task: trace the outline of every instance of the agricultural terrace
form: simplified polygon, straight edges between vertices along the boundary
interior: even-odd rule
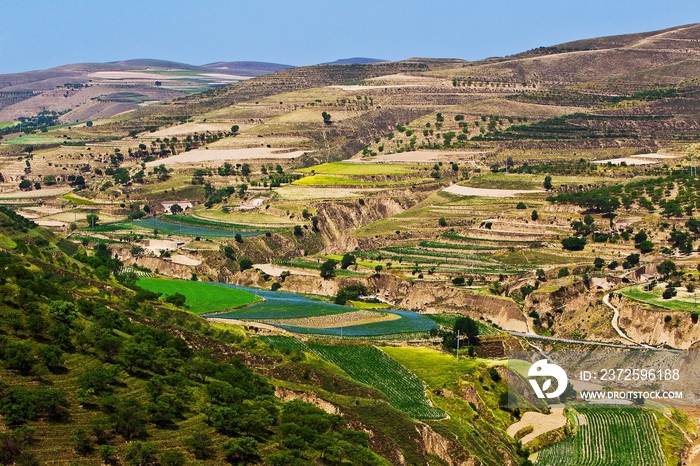
[[[575,435],[540,451],[535,462],[539,466],[596,466],[601,465],[630,466],[634,465],[661,466],[667,465],[654,416],[645,410],[637,408],[622,408],[618,406],[614,408],[607,407],[593,408],[578,408],[566,414],[576,427]]]
[[[407,174],[419,167],[415,165],[397,164],[363,164],[343,162],[334,162],[295,170],[298,172],[305,173],[312,173],[330,175],[351,175],[360,176],[383,175],[394,175]]]
[[[345,318],[337,318],[333,320],[332,326],[321,328],[306,326],[284,325],[280,323],[274,324],[289,331],[302,334],[315,334],[332,335],[344,337],[366,337],[390,335],[394,338],[401,334],[405,334],[414,337],[421,335],[425,338],[429,331],[437,327],[435,323],[424,315],[408,311],[393,311],[382,312],[383,317],[364,322],[350,321],[344,326]]]
[[[430,181],[431,179],[425,177],[383,181],[375,181],[362,179],[355,177],[336,175],[310,175],[292,182],[293,185],[298,186],[370,186],[382,187],[400,185],[405,185]]]
[[[206,150],[198,149],[172,156],[169,158],[146,163],[147,167],[153,167],[163,164],[167,166],[182,164],[187,164],[198,165],[204,162],[216,162],[265,159],[292,159],[305,154],[305,151],[294,151],[278,150],[266,148],[252,148],[250,149],[234,149]]]
[[[426,316],[412,312],[391,310],[381,311],[358,311],[352,307],[312,300],[303,296],[287,292],[260,290],[224,284],[220,285],[251,292],[263,297],[265,301],[228,313],[218,314],[214,317],[222,319],[249,320],[274,325],[295,333],[331,335],[347,337],[360,337],[405,334],[421,334],[425,336],[432,329],[438,326]]]
[[[388,321],[398,320],[402,317],[396,314],[385,312],[379,312],[363,310],[352,312],[348,312],[341,314],[336,314],[328,316],[324,316],[296,319],[266,320],[265,323],[280,325],[286,328],[290,327],[304,327],[321,329],[328,328],[336,328],[357,325],[362,325]]]
[[[185,224],[195,226],[199,226],[207,228],[231,231],[231,229],[236,229],[243,236],[251,236],[255,233],[261,232],[258,228],[249,226],[244,224],[240,224],[233,222],[229,222],[205,219],[197,216],[179,214],[181,215],[168,215],[161,219],[168,223]],[[258,214],[262,216],[266,214]]]
[[[172,234],[198,237],[228,237],[233,238],[238,233],[242,236],[254,236],[260,233],[247,231],[237,231],[232,228],[227,229],[223,227],[201,226],[182,222],[176,223],[162,220],[157,217],[132,221],[134,225],[154,230],[158,230],[159,233],[166,234]],[[122,224],[118,229],[124,229],[123,227],[129,227],[129,224]],[[108,230],[97,230],[89,228],[85,231],[110,231]],[[105,224],[104,228],[110,227]]]
[[[477,176],[473,176],[468,180],[458,184],[468,187],[487,189],[504,189],[529,191],[534,190],[543,191],[544,174],[516,173],[507,173],[500,172],[496,173],[488,173]],[[577,186],[581,184],[582,180],[581,176],[567,175],[557,175],[552,177],[552,183],[557,186]],[[601,175],[585,176],[586,183],[596,184],[615,183],[619,182],[619,179]]]
[[[194,313],[199,314],[218,312],[243,306],[262,301],[261,298],[250,292],[209,283],[190,281],[142,277],[137,281],[137,285],[147,290],[169,296],[179,293],[186,297],[185,305]]]
[[[230,225],[247,226],[263,226],[272,228],[277,227],[290,227],[299,223],[286,217],[255,212],[233,211],[225,212],[221,210],[208,209],[195,207],[191,214],[193,219],[202,220],[211,222],[210,227],[214,224],[222,226]]]
[[[684,311],[694,313],[700,311],[697,302],[697,297],[695,293],[688,292],[683,288],[676,288],[677,296],[665,300],[662,296],[665,287],[657,286],[650,290],[647,290],[648,285],[640,284],[642,285],[636,285],[619,290],[620,294],[630,299],[655,306],[675,311]]]
[[[350,377],[359,382],[371,386],[386,395],[392,406],[417,419],[431,420],[444,419],[445,413],[431,405],[426,395],[423,383],[400,364],[384,352],[372,346],[346,346],[324,345],[310,342],[304,343],[289,337],[269,337],[265,339],[271,346],[281,349],[295,349],[311,352],[336,365],[346,372]]]
[[[520,199],[505,197],[460,196],[442,190],[432,194],[422,202],[399,214],[379,220],[356,230],[353,234],[359,236],[392,235],[395,231],[417,233],[426,240],[447,234],[470,239],[471,244],[474,240],[489,241],[496,244],[484,244],[494,246],[499,245],[503,247],[536,245],[570,231],[569,213],[561,214],[549,211],[544,200],[537,198]],[[533,220],[533,211],[538,211],[537,216]],[[455,237],[461,242],[468,242]]]
[[[352,253],[360,258],[378,263],[390,263],[392,268],[404,268],[419,269],[418,272],[468,273],[473,274],[495,275],[502,274],[513,275],[522,273],[528,270],[527,268],[510,266],[503,263],[486,255],[470,253],[468,249],[466,250],[427,247],[421,246],[416,247],[400,246],[398,247],[388,247],[372,251],[359,251]]]

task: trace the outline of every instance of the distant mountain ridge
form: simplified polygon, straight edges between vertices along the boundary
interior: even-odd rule
[[[265,62],[249,61],[236,61],[234,62],[216,62],[202,65],[198,68],[202,69],[206,69],[218,72],[222,72],[244,76],[259,76],[295,67],[291,65]]]
[[[340,59],[330,62],[325,62],[318,65],[341,65],[364,64],[368,64],[384,62],[390,61],[390,60],[370,58],[364,57],[351,57],[353,58]]]

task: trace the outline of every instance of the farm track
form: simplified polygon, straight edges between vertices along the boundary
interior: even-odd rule
[[[628,336],[620,329],[619,324],[619,310],[614,306],[610,302],[610,298],[611,294],[606,294],[603,299],[603,303],[611,309],[613,310],[613,316],[611,322],[612,327],[618,334],[622,339],[629,341],[635,344],[648,349],[655,349],[650,346],[640,342],[635,341]]]
[[[583,340],[577,340],[558,338],[526,333],[503,330],[504,332],[514,336],[535,339],[551,341],[565,343],[586,345],[601,346],[616,348],[635,349],[639,350],[639,346],[617,344]],[[685,351],[653,347],[648,347],[649,350],[660,351],[664,351],[681,354]]]

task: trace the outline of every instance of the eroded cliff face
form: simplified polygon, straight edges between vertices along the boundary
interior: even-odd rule
[[[333,202],[320,203],[316,206],[320,232],[325,246],[324,252],[331,254],[342,254],[346,252],[355,250],[359,245],[358,239],[351,235],[353,231],[380,219],[399,214],[417,202],[412,196],[402,202],[389,198],[372,198],[364,200],[362,206],[359,201],[341,203]]]
[[[189,280],[193,273],[203,274],[214,271],[206,266],[188,266],[174,263],[170,261],[156,257],[135,257],[128,255],[122,259],[126,266],[135,266],[148,268],[151,271],[172,277]]]
[[[419,424],[414,427],[420,433],[426,452],[439,458],[450,466],[474,466],[478,463],[472,458],[461,459],[460,457],[465,455],[463,453],[459,454],[460,450],[455,444],[436,432],[429,426],[425,424]]]
[[[476,293],[464,288],[460,288],[448,285],[421,281],[406,281],[388,274],[383,274],[368,279],[367,287],[400,307],[418,312],[429,313],[461,313],[476,318],[483,318],[507,330],[523,332],[527,331],[526,320],[517,304],[509,299]]]
[[[450,466],[473,466],[477,463],[472,459],[464,459],[467,455],[461,446],[437,433],[428,425],[419,422],[415,427],[420,436],[416,446],[423,455],[434,455]],[[275,396],[281,400],[286,402],[294,400],[300,400],[314,405],[329,414],[345,416],[343,411],[336,405],[321,398],[314,394],[291,390],[281,387],[276,387]],[[395,446],[388,451],[382,447],[383,454],[395,465],[406,465],[405,455]],[[374,432],[361,422],[352,421],[347,424],[349,428],[366,432],[370,438],[371,445],[379,440]]]
[[[576,281],[566,285],[555,287],[554,291],[535,291],[527,296],[523,309],[529,320],[531,327],[535,328],[536,324],[534,316],[539,316],[540,327],[553,331],[555,336],[564,338],[596,340],[613,343],[623,343],[619,336],[615,333],[610,324],[613,315],[612,310],[603,304],[602,299],[608,290],[615,284],[604,279],[596,280],[592,279],[588,288],[583,281]],[[548,282],[540,286],[546,290]]]
[[[329,414],[338,415],[342,414],[339,408],[333,404],[313,394],[302,392],[293,391],[282,387],[275,387],[275,396],[281,400],[286,402],[294,400],[297,400],[312,404],[322,410]]]
[[[700,323],[693,323],[691,313],[680,311],[674,311],[657,308],[653,310],[634,301],[622,298],[622,300],[614,300],[613,304],[618,307],[620,315],[619,326],[633,340],[656,346],[665,345],[680,349],[688,349],[694,344],[700,341]],[[668,315],[670,321],[666,321]]]

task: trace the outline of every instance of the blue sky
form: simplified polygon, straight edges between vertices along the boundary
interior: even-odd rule
[[[534,48],[578,39],[661,29],[700,21],[700,3],[696,0],[606,0],[493,0],[417,1],[261,0],[244,2],[232,0],[170,0],[166,1],[132,0],[15,0],[4,2],[0,16],[0,73],[20,72],[79,62],[102,62],[138,58],[155,58],[199,64],[221,61],[255,60],[298,65],[314,64],[342,58],[361,56],[397,60],[412,57],[451,57],[471,60],[512,54]]]

